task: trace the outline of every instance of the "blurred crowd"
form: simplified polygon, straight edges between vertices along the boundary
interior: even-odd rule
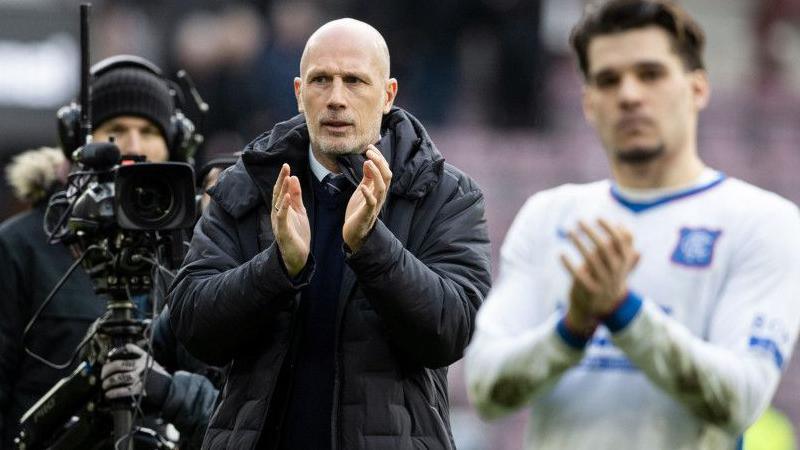
[[[110,55],[124,53],[141,55],[159,64],[170,75],[183,68],[192,76],[203,99],[212,107],[204,118],[189,103],[187,114],[205,131],[206,144],[197,158],[201,164],[217,155],[235,151],[276,122],[296,114],[297,109],[291,85],[305,40],[314,28],[332,18],[350,16],[372,24],[383,33],[392,52],[392,74],[401,82],[397,105],[411,110],[432,129],[460,127],[521,131],[537,134],[572,133],[580,115],[576,76],[567,47],[568,32],[588,0],[462,0],[388,2],[309,0],[220,1],[216,0],[101,0],[93,2],[92,37],[92,59],[96,61]],[[723,95],[723,111],[734,101],[743,131],[757,143],[770,137],[763,127],[776,121],[791,125],[800,94],[797,58],[800,0],[736,0],[726,12],[721,4],[694,0],[681,2],[719,23],[710,23],[710,60],[718,53],[736,57],[733,64],[712,62],[712,76],[728,81],[714,85]],[[77,26],[77,0],[37,0],[64,15],[72,15]],[[739,29],[720,32],[727,37],[714,41],[715,24],[720,28],[747,28],[751,37],[743,40]],[[749,58],[728,45],[729,34],[738,39],[734,46],[749,45],[753,56]],[[719,15],[736,9],[744,18]],[[2,147],[2,163],[10,157],[8,148]],[[15,7],[13,2],[1,9]]]
[[[364,20],[382,31],[392,51],[392,73],[401,83],[400,105],[412,110],[427,123],[438,125],[452,124],[464,116],[453,107],[462,103],[462,83],[467,82],[480,84],[478,92],[493,92],[472,100],[480,114],[478,121],[502,127],[523,127],[541,129],[546,127],[543,85],[547,54],[543,49],[539,31],[543,1],[520,1],[488,2],[482,0],[429,2],[420,0],[386,3],[353,0],[345,2],[307,1],[228,2],[211,1],[133,2],[108,2],[100,8],[97,57],[124,52],[142,54],[172,69],[183,68],[191,74],[204,98],[212,107],[205,124],[209,138],[206,149],[211,154],[236,148],[275,122],[297,113],[291,84],[304,43],[311,31],[330,18],[348,16]]]

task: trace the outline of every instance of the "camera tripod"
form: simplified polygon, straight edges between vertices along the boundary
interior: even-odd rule
[[[152,264],[158,262],[149,256],[157,254],[151,246],[158,238],[140,233],[118,232],[89,247],[64,276],[62,282],[82,262],[95,287],[96,294],[107,294],[106,313],[92,326],[76,352],[83,349],[81,361],[71,374],[60,381],[25,413],[20,422],[20,433],[15,441],[17,448],[26,450],[36,448],[65,449],[105,448],[132,450],[136,441],[136,448],[170,448],[172,444],[152,430],[134,426],[134,418],[140,411],[141,396],[110,400],[105,399],[100,383],[100,369],[107,360],[128,359],[134,356],[124,350],[127,343],[136,343],[145,336],[146,321],[137,317],[133,296],[154,292]],[[43,308],[62,283],[58,283],[31,322],[33,323]],[[74,354],[72,359],[60,367],[68,367],[74,359]]]

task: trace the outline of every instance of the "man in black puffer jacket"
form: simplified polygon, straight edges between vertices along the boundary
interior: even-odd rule
[[[237,164],[224,172],[210,193],[212,200],[197,226],[185,264],[171,288],[171,323],[177,336],[194,355],[214,365],[231,364],[226,386],[204,441],[203,448],[360,449],[449,449],[455,447],[449,425],[446,368],[461,357],[473,331],[474,317],[490,285],[490,252],[482,193],[471,179],[445,162],[421,124],[407,112],[392,106],[398,82],[389,78],[389,57],[384,40],[373,27],[348,18],[324,24],[308,40],[294,85],[301,114],[273,128],[248,145]]]

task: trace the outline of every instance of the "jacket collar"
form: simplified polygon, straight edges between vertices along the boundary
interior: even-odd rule
[[[259,204],[261,198],[269,204],[271,200],[273,185],[283,163],[288,163],[301,180],[312,176],[309,168],[308,153],[309,138],[307,126],[303,115],[298,115],[287,121],[276,124],[274,128],[258,137],[246,146],[239,161],[221,175],[217,185],[208,192],[225,210],[236,218],[241,217]],[[443,172],[444,159],[420,122],[409,113],[395,106],[388,114],[384,115],[382,123],[382,137],[377,146],[389,163],[394,175],[389,194],[413,200],[424,197],[439,181]],[[363,164],[365,157],[359,153],[338,158],[340,166],[347,177],[355,186],[363,176]],[[309,191],[304,182],[304,194]]]

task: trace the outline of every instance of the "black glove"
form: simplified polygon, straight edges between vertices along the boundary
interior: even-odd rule
[[[106,399],[113,399],[144,395],[144,400],[149,406],[159,407],[163,404],[169,392],[172,381],[171,375],[159,364],[146,351],[134,344],[128,344],[123,348],[114,349],[109,353],[108,361],[103,365],[101,372],[102,385]],[[149,365],[149,370],[145,370]]]

